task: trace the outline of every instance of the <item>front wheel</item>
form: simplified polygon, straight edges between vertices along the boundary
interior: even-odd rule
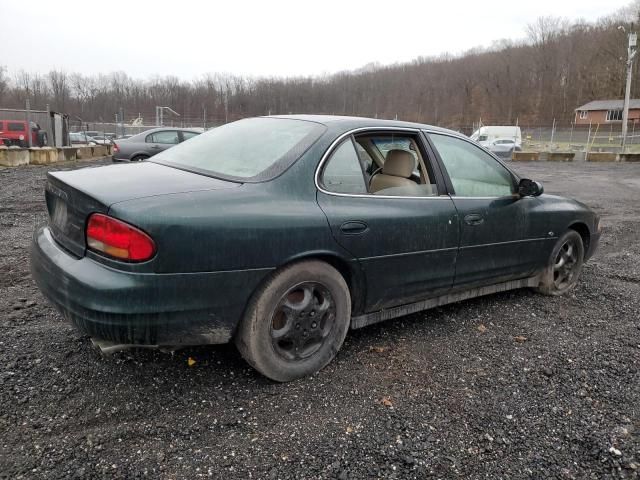
[[[581,237],[576,231],[570,230],[561,237],[554,247],[547,266],[543,272],[540,284],[537,289],[540,293],[557,296],[565,293],[574,287],[577,283],[582,270],[584,255],[584,245]]]
[[[235,337],[235,343],[246,361],[265,376],[275,381],[284,382],[310,375],[325,367],[334,357],[342,345],[349,327],[351,311],[351,301],[348,287],[342,275],[330,265],[319,261],[303,261],[286,267],[272,275],[253,295]]]

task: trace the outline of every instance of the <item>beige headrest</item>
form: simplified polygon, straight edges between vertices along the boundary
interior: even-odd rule
[[[394,149],[388,151],[386,157],[382,170],[383,174],[407,178],[411,176],[415,166],[415,160],[412,154],[404,150]]]

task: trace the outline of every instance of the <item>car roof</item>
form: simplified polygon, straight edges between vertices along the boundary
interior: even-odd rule
[[[282,115],[272,116],[272,118],[294,119],[319,123],[328,126],[343,126],[348,129],[364,127],[392,127],[401,128],[424,129],[453,134],[464,137],[464,135],[458,132],[426,124],[396,120],[379,119],[373,118],[348,116],[328,115],[319,115],[302,114],[298,115]]]
[[[190,128],[176,127],[172,127],[165,126],[161,127],[157,127],[152,129],[145,130],[141,132],[132,135],[131,137],[127,138],[127,140],[139,137],[148,135],[156,132],[167,131],[182,131],[198,133],[204,133],[196,127]]]

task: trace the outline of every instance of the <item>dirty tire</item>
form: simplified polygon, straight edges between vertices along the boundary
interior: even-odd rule
[[[542,274],[540,285],[535,289],[540,293],[555,296],[562,295],[574,287],[577,283],[582,270],[584,257],[584,245],[581,237],[575,230],[570,230],[559,238],[550,256],[547,267]]]
[[[236,346],[247,362],[266,377],[279,382],[284,382],[310,375],[322,369],[333,359],[342,345],[349,327],[351,312],[351,301],[349,289],[342,275],[330,265],[320,261],[301,261],[274,272],[253,295],[235,337]]]

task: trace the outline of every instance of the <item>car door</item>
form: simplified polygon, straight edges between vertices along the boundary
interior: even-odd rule
[[[326,215],[334,237],[337,242],[359,260],[366,280],[366,293],[365,310],[372,311],[414,301],[447,292],[452,286],[458,242],[458,225],[455,208],[451,199],[446,195],[439,195],[436,180],[425,186],[423,194],[417,189],[409,195],[398,191],[391,195],[379,195],[369,194],[365,170],[373,171],[362,163],[361,148],[356,149],[356,140],[349,135],[327,154],[321,165],[317,178],[318,189],[317,198],[319,205]],[[401,132],[380,132],[384,135],[408,136],[419,142],[417,134],[408,135]]]
[[[178,131],[174,130],[162,130],[164,131],[159,131],[149,134],[146,138],[146,151],[151,156],[167,149],[179,143],[180,141]]]
[[[470,141],[449,134],[430,132],[428,136],[437,154],[457,212],[460,231],[460,242],[457,260],[454,286],[488,284],[526,276],[532,269],[530,248],[535,248],[535,239],[528,238],[531,227],[529,216],[532,202],[538,202],[533,198],[522,199],[516,194],[517,186],[515,176],[503,165],[493,157]]]

